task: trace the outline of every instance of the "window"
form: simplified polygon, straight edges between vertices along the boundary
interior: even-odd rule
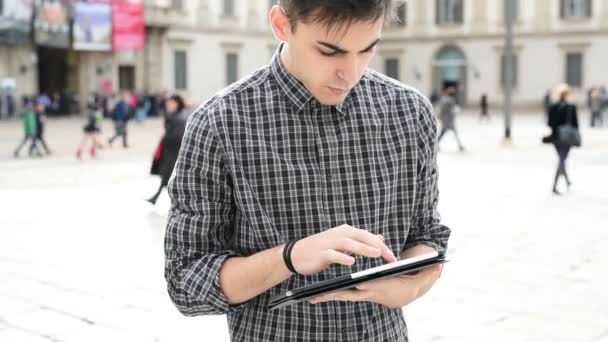
[[[223,15],[231,17],[235,15],[234,0],[222,0],[223,4]]]
[[[238,55],[235,53],[227,53],[226,56],[226,81],[228,85],[232,84],[238,80]]]
[[[579,52],[571,52],[566,54],[566,83],[573,87],[582,87],[583,83],[583,54]]]
[[[501,67],[500,84],[502,89],[506,89],[506,65],[507,59],[505,54],[502,54],[501,57],[500,64],[501,62]],[[512,57],[513,61],[512,77],[513,85],[512,83],[512,88],[517,88],[518,82],[518,57],[515,53]]]
[[[592,0],[561,0],[560,9],[561,19],[576,18],[588,18],[592,17],[592,10],[593,4]]]
[[[463,10],[464,0],[436,0],[436,24],[438,25],[463,24]]]
[[[135,89],[135,67],[130,65],[120,65],[118,69],[119,75],[119,89],[122,90],[131,90],[131,91]]]
[[[385,61],[385,74],[390,77],[397,80],[400,80],[399,61],[397,58],[387,58]]]
[[[180,50],[174,50],[174,88],[177,90],[182,90],[187,89],[187,55],[186,51]]]

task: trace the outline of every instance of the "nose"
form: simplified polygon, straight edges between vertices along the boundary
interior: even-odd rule
[[[360,72],[360,64],[357,56],[349,55],[339,61],[340,64],[338,68],[337,76],[342,80],[349,86],[350,86],[357,82]]]

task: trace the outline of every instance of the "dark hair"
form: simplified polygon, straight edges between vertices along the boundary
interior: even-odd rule
[[[185,108],[185,103],[183,99],[180,95],[174,94],[168,99],[175,101],[177,104],[177,112],[180,112],[184,110]]]
[[[284,9],[294,31],[298,21],[320,23],[326,27],[330,31],[337,31],[341,29],[348,28],[353,22],[373,22],[383,17],[387,20],[394,20],[395,16],[396,8],[403,3],[403,0],[280,0],[280,4]]]

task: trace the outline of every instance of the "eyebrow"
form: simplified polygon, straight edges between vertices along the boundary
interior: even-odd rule
[[[333,44],[321,41],[317,41],[318,44],[333,50],[337,53],[344,54],[348,53],[348,51]],[[381,40],[382,39],[378,38],[369,45],[369,46],[359,52],[364,52],[368,51],[378,44]]]

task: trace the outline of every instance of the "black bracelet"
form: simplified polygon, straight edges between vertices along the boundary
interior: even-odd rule
[[[289,271],[295,274],[298,274],[293,265],[291,258],[291,253],[293,248],[298,241],[299,240],[294,240],[289,242],[285,245],[285,246],[283,250],[283,256],[284,262]]]

